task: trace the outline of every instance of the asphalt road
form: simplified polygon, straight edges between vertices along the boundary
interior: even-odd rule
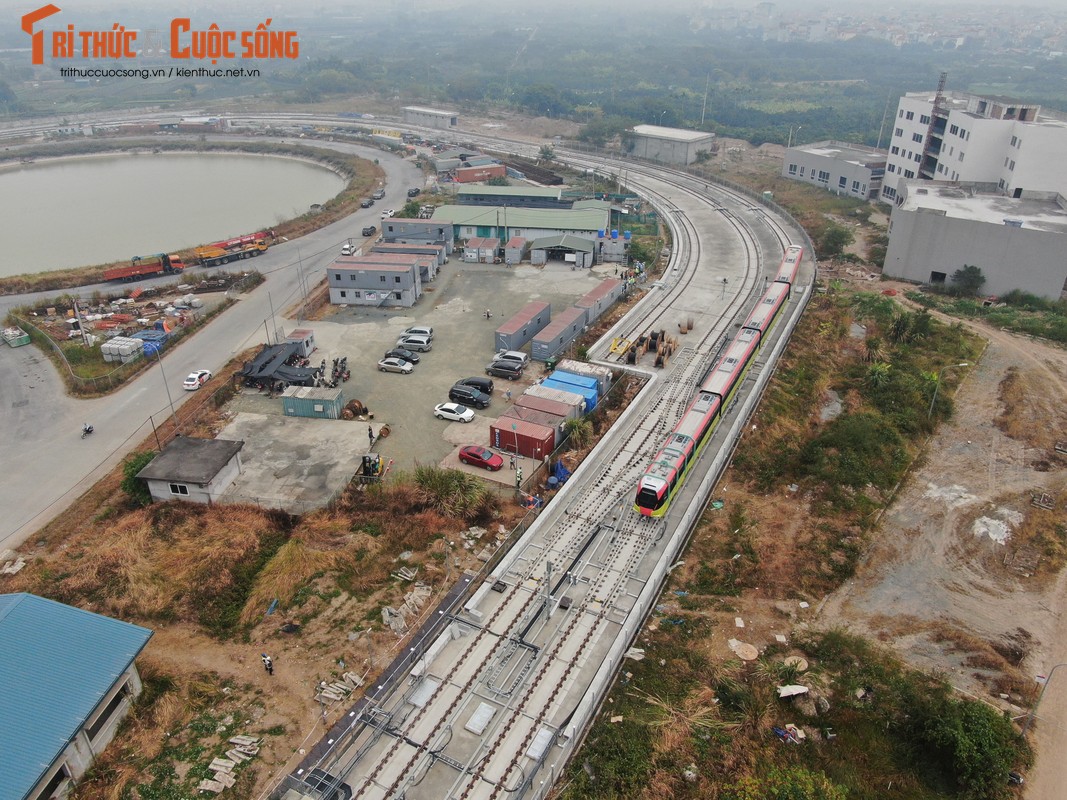
[[[378,161],[387,174],[386,199],[294,242],[278,244],[256,260],[254,266],[266,276],[266,282],[248,294],[203,330],[163,356],[161,367],[147,371],[119,391],[102,399],[82,400],[70,398],[50,362],[32,346],[18,348],[0,347],[0,463],[5,469],[0,491],[0,551],[18,546],[84,492],[151,433],[151,419],[162,420],[170,411],[167,388],[176,407],[187,398],[180,385],[188,372],[202,367],[216,372],[238,352],[261,341],[272,307],[279,313],[300,298],[300,270],[315,283],[346,238],[358,236],[363,225],[380,224],[380,208],[400,208],[406,200],[406,188],[422,184],[423,174],[411,163],[376,149],[349,146],[344,149]],[[0,298],[0,315],[15,306],[27,304],[41,295]],[[90,421],[97,432],[85,439],[80,438],[81,425]],[[84,287],[80,292],[87,297],[96,289],[114,290],[114,286]]]

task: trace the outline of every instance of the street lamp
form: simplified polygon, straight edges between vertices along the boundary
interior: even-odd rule
[[[658,126],[662,126],[663,117],[667,112],[667,110],[663,110],[660,114],[659,117]]]
[[[1041,701],[1047,687],[1051,681],[1056,670],[1060,667],[1067,665],[1062,662],[1053,666],[1045,679],[1038,697],[1031,709],[1026,721],[1020,734],[1025,738],[1031,724],[1036,713],[1037,708]]]
[[[935,384],[935,388],[928,411],[928,420],[932,417],[934,407],[939,388],[941,377],[944,371],[953,368],[961,368],[970,366],[969,362],[963,362],[953,365],[947,365],[939,370]]]
[[[793,142],[794,132],[798,135],[803,126],[799,125],[794,129],[791,125],[788,141],[787,147],[791,147]]]
[[[168,382],[164,371],[160,354],[161,347],[157,346],[155,353],[160,369],[172,414],[176,432],[180,432],[180,429]]]

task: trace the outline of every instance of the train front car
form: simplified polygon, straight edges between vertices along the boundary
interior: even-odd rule
[[[720,403],[716,396],[701,391],[689,406],[674,430],[638,483],[634,510],[646,516],[661,517],[666,513],[673,498],[684,481],[689,469],[709,440],[718,418]]]
[[[795,281],[798,274],[803,257],[804,251],[802,247],[797,245],[791,245],[786,248],[776,276],[775,281],[792,285]]]

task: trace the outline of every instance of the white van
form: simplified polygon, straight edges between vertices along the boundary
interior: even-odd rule
[[[432,327],[428,326],[413,326],[406,329],[401,335],[404,336],[412,335],[417,336],[422,336],[432,341],[434,337],[434,332]]]
[[[429,337],[418,335],[403,335],[396,341],[396,347],[421,352],[429,352],[432,348],[432,343]]]
[[[497,352],[493,359],[494,362],[505,362],[518,363],[523,369],[529,364],[529,356],[525,353],[520,351],[502,350]]]

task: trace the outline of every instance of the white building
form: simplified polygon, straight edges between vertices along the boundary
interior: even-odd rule
[[[1007,195],[1020,198],[1024,192],[1054,192],[1067,195],[1067,117],[1044,112],[1038,105],[961,93],[943,93],[940,110],[934,113],[935,94],[930,91],[904,95],[898,105],[880,199],[890,203],[896,201],[903,181],[917,178],[968,183],[991,183]]]
[[[801,146],[790,147],[786,150],[782,171],[782,177],[817,185],[836,194],[865,200],[878,198],[887,161],[886,151],[855,144],[832,141],[823,141]]]
[[[145,481],[154,501],[180,500],[210,505],[218,500],[241,472],[240,452],[244,445],[244,441],[213,440],[179,436],[172,441],[136,475]]]
[[[902,183],[890,222],[888,247],[883,269],[885,275],[918,283],[949,284],[954,272],[968,265],[979,267],[987,280],[981,290],[984,295],[1001,295],[1016,289],[1056,301],[1067,286],[1067,202],[1059,193],[1024,192],[1021,198],[1008,197],[996,191],[996,184],[962,185],[941,181],[921,181],[916,179]]]
[[[687,165],[696,161],[698,152],[711,150],[715,136],[711,133],[649,125],[638,125],[624,135],[624,148],[633,156],[670,164]]]
[[[403,107],[403,120],[405,124],[444,129],[452,129],[458,125],[458,116],[456,112],[413,106]]]

